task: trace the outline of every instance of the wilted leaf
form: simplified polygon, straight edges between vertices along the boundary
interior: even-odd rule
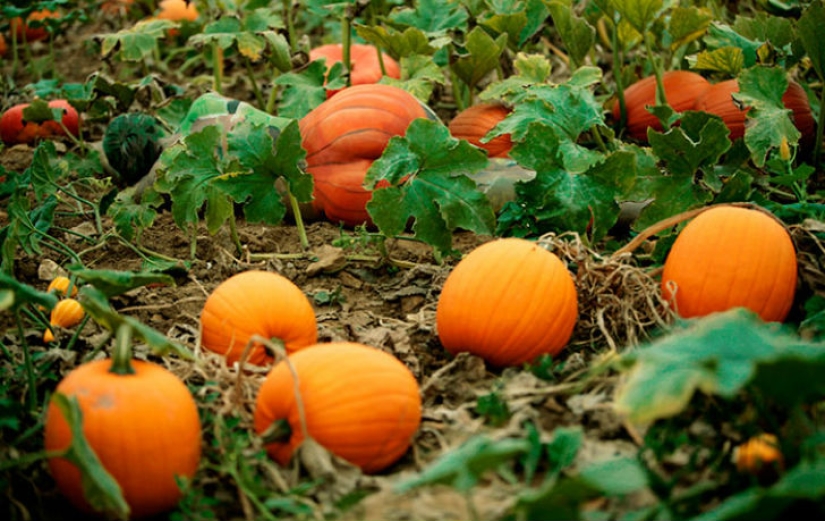
[[[691,7],[680,7],[676,6],[670,14],[669,32],[672,39],[671,49],[675,50],[679,47],[684,46],[702,37],[706,31],[713,19],[713,15],[707,8]]]
[[[716,71],[736,76],[743,67],[745,62],[743,53],[740,48],[731,46],[726,46],[710,51],[703,51],[698,54],[693,64],[693,69]]]

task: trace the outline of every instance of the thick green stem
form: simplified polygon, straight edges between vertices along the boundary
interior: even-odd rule
[[[273,76],[272,87],[270,92],[268,98],[267,102],[265,106],[265,112],[269,114],[273,114],[279,91],[278,85],[274,81],[275,79],[280,73],[276,70]]]
[[[289,441],[292,435],[292,428],[288,420],[284,419],[279,419],[274,421],[266,431],[262,435],[262,440],[265,444],[276,443],[285,443]]]
[[[126,324],[122,324],[118,328],[116,333],[115,346],[112,358],[112,365],[108,372],[119,375],[127,375],[136,374],[131,362],[132,348],[131,344],[132,340],[132,327]]]
[[[293,14],[291,8],[291,0],[282,0],[283,14],[283,18],[286,24],[288,40],[291,52],[293,53],[297,51],[297,39],[295,35],[295,29],[293,19]]]
[[[290,206],[293,213],[302,248],[306,251],[309,247],[309,244],[305,226],[303,220],[301,210],[298,201],[291,192],[291,191],[287,185],[286,191]]]
[[[26,374],[28,387],[27,400],[27,406],[29,411],[33,411],[37,405],[36,390],[36,381],[34,372],[34,368],[28,343],[26,342],[24,329],[19,314],[15,312],[15,317],[19,339],[24,356],[24,366]]]
[[[266,103],[264,100],[263,95],[257,83],[252,65],[249,59],[244,56],[243,58],[247,73],[251,83],[252,89],[259,107],[263,111],[266,107]]]
[[[214,83],[213,88],[216,93],[222,94],[222,88],[224,73],[224,61],[223,50],[217,42],[213,46],[213,71]]]
[[[644,41],[648,60],[649,60],[652,66],[656,82],[656,106],[666,105],[667,101],[663,83],[663,72],[661,68],[659,60],[653,52],[650,34],[645,34]]]
[[[232,213],[229,218],[229,222],[230,232],[231,238],[236,248],[236,250],[239,256],[243,254],[243,247],[240,240],[238,232],[236,219],[234,213]]]
[[[0,463],[0,472],[4,472],[13,468],[24,467],[36,462],[46,459],[54,458],[63,456],[67,452],[64,450],[45,450],[41,451],[19,455],[12,459]]]

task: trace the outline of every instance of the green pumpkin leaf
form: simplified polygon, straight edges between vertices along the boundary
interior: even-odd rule
[[[429,34],[455,30],[463,32],[467,29],[468,14],[460,3],[454,0],[445,1],[437,0],[415,0],[415,7],[406,7],[393,11],[389,17],[392,22],[399,25],[417,28]]]
[[[458,448],[448,452],[433,462],[417,476],[402,482],[396,488],[397,492],[402,493],[423,486],[439,484],[448,485],[459,491],[466,492],[476,485],[485,472],[499,467],[526,453],[529,449],[529,441],[522,439],[515,439],[509,438],[498,440],[494,440],[482,435],[478,435],[471,438]]]
[[[3,293],[3,303],[0,310],[15,309],[27,303],[41,306],[47,309],[52,309],[57,303],[58,299],[54,294],[42,292],[26,284],[20,282],[16,279],[0,271],[0,289]]]
[[[402,79],[391,78],[386,76],[381,79],[380,83],[396,86],[405,90],[420,100],[428,100],[431,96],[436,84],[444,84],[446,81],[443,71],[433,60],[431,56],[413,54],[401,58],[400,63],[402,74]]]
[[[111,217],[117,231],[123,238],[130,241],[140,237],[142,231],[150,227],[154,222],[158,214],[157,210],[163,203],[162,196],[151,187],[143,191],[139,202],[135,202],[133,190],[125,190],[118,192],[111,204],[107,209],[106,214]]]
[[[820,32],[825,25],[825,6],[821,0],[818,0],[811,3],[797,22],[797,33],[816,73],[821,80],[825,78],[825,43]]]
[[[327,85],[327,68],[324,60],[317,60],[312,62],[301,73],[286,73],[276,78],[274,82],[277,85],[285,85],[285,89],[279,107],[278,113],[281,117],[299,119],[303,117],[327,99],[326,88],[340,88],[346,85],[342,82]],[[340,77],[343,71],[343,64],[337,62],[329,70],[329,76],[331,80]]]
[[[83,415],[76,397],[68,397],[60,393],[55,393],[51,398],[68,424],[71,432],[71,444],[62,456],[80,470],[81,482],[84,496],[95,511],[108,517],[124,521],[130,519],[130,507],[126,502],[121,489],[116,480],[106,471],[97,455],[88,443],[83,432]]]
[[[480,93],[479,98],[483,100],[506,100],[521,97],[524,93],[525,88],[537,84],[548,82],[552,68],[550,61],[542,54],[526,54],[519,51],[513,63],[516,73],[504,79],[493,82]]]
[[[670,46],[673,51],[701,38],[705,33],[713,20],[713,16],[709,9],[696,7],[677,7],[671,11],[669,16],[670,20],[668,28],[672,41]]]
[[[654,22],[661,16],[672,1],[658,0],[612,0],[611,4],[615,10],[619,13],[622,19],[627,21],[634,29],[640,33],[646,33]]]
[[[456,75],[469,86],[474,86],[489,73],[498,67],[500,57],[506,46],[506,35],[501,35],[495,40],[480,27],[475,27],[467,36],[465,46],[467,53],[459,56],[451,66]]]
[[[461,228],[481,234],[491,234],[494,227],[495,216],[489,201],[477,188],[475,183],[468,175],[485,167],[488,161],[484,152],[466,142],[453,138],[443,124],[419,117],[411,123],[404,137],[396,136],[391,139],[382,156],[373,163],[365,178],[365,186],[374,190],[372,198],[367,204],[367,211],[383,235],[391,237],[403,233],[410,218],[414,220],[413,227],[414,236],[433,246],[440,253],[452,253],[452,231]],[[378,181],[389,181],[390,187],[376,188]]]
[[[692,62],[692,68],[696,69],[721,72],[732,76],[736,76],[744,66],[745,61],[743,51],[737,47],[727,46],[710,51],[703,51],[698,54]]]
[[[431,56],[441,47],[449,43],[449,39],[436,39],[431,41],[423,31],[414,27],[409,27],[402,32],[381,26],[369,26],[357,24],[355,28],[358,35],[365,40],[384,50],[391,56],[397,59],[415,55],[422,55]]]
[[[595,43],[595,29],[584,19],[576,16],[573,12],[570,1],[555,0],[546,3],[551,13],[554,24],[560,35],[571,60],[571,65],[574,69],[581,65]]]
[[[138,22],[133,26],[121,30],[116,33],[103,35],[97,38],[101,41],[101,50],[102,58],[106,59],[116,52],[120,54],[121,58],[127,61],[141,61],[151,57],[158,44],[158,40],[165,37],[168,29],[180,27],[178,23],[167,20],[143,20]]]
[[[675,176],[693,176],[701,169],[712,169],[719,161],[722,156],[732,146],[728,136],[729,131],[720,117],[702,112],[687,111],[682,113],[680,126],[671,128],[666,133],[649,132],[650,145],[655,153],[665,164],[669,173]]]
[[[741,35],[729,26],[717,22],[712,24],[708,29],[708,35],[703,39],[709,50],[714,50],[729,47],[737,48],[741,50],[744,63],[744,67],[751,67],[757,63],[757,53],[764,43],[759,41],[754,41]]]
[[[747,386],[786,407],[812,399],[821,399],[825,391],[825,383],[820,376],[825,369],[825,350],[821,345],[802,341],[799,337],[781,329],[781,324],[765,324],[754,313],[742,308],[684,322],[684,326],[642,348],[623,355],[620,362],[627,374],[615,397],[616,410],[633,421],[644,423],[676,415],[683,411],[696,392],[732,399]]]
[[[136,272],[116,270],[94,269],[86,269],[81,266],[71,265],[67,267],[69,272],[83,282],[91,285],[108,297],[116,296],[145,285],[157,283],[174,286],[176,281],[168,274],[155,272]]]

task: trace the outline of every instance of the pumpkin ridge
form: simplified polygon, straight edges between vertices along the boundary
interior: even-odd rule
[[[331,140],[324,146],[307,154],[306,158],[309,165],[311,159],[316,159],[319,155],[329,151],[342,140],[347,137],[356,136],[364,134],[375,133],[387,136],[387,143],[395,134],[383,130],[372,128],[366,128],[364,129],[354,130],[336,137]],[[386,146],[386,142],[382,147],[381,153],[377,154],[368,154],[366,156],[353,156],[349,150],[345,151],[341,151],[341,155],[356,159],[378,159]],[[329,163],[312,163],[312,166],[330,164]]]

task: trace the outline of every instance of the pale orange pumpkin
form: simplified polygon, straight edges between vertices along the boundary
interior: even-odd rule
[[[750,107],[742,107],[733,99],[733,94],[739,92],[738,79],[731,79],[714,84],[697,99],[695,109],[720,116],[724,121],[730,132],[729,138],[733,140],[743,137],[745,132],[747,113]],[[805,91],[798,83],[790,81],[782,99],[784,105],[792,111],[791,117],[795,125],[802,135],[801,142],[806,143],[813,139],[816,129],[816,123]]]
[[[202,344],[204,348],[225,355],[229,365],[233,364],[239,360],[251,337],[255,335],[282,343],[287,354],[315,343],[317,339],[317,325],[314,309],[305,294],[287,278],[277,273],[258,270],[251,270],[234,275],[215,288],[206,301],[200,317],[202,329]],[[247,359],[249,363],[262,365],[272,362],[273,356],[263,344],[254,342]]]
[[[63,276],[56,276],[52,280],[47,288],[47,292],[54,292],[61,297],[66,296],[70,286],[72,286],[71,295],[73,297],[77,295],[77,286],[71,284],[71,280],[67,277]]]
[[[624,92],[627,115],[626,126],[628,134],[635,139],[641,141],[647,141],[647,129],[652,128],[658,131],[663,131],[662,126],[658,119],[648,111],[646,107],[656,105],[656,85],[655,76],[648,76],[627,87]],[[708,80],[696,73],[689,71],[676,70],[665,72],[662,77],[662,81],[668,105],[676,112],[681,112],[694,109],[696,101],[710,86]],[[617,100],[612,109],[614,119],[618,121],[620,117],[620,106]]]
[[[463,139],[478,147],[487,151],[489,157],[507,157],[512,147],[512,142],[510,134],[502,134],[486,142],[481,141],[493,128],[510,114],[511,109],[500,103],[480,103],[467,108],[456,115],[450,122],[448,127],[452,136],[459,139]]]
[[[311,174],[315,180],[313,208],[324,214],[328,220],[354,226],[371,222],[365,204],[371,197],[371,191],[363,186],[366,171],[375,159],[380,157],[392,137],[404,135],[409,124],[416,118],[435,118],[434,114],[411,94],[397,87],[380,84],[351,86],[324,102],[305,116],[299,123],[303,147],[306,151],[307,172]]]
[[[378,57],[379,50],[374,45],[354,43],[350,45],[350,85],[376,84],[384,75]],[[325,58],[327,69],[335,63],[343,62],[343,45],[339,43],[333,43],[324,45],[311,49],[309,55],[310,62]],[[387,77],[398,79],[401,77],[399,63],[385,53],[381,53],[384,69]],[[341,89],[327,90],[327,98],[341,91]]]
[[[335,342],[313,346],[288,356],[292,369],[283,360],[273,367],[259,390],[254,416],[255,431],[265,437],[267,453],[280,464],[287,466],[295,450],[305,441],[295,390],[294,371],[297,376],[306,425],[306,434],[332,453],[370,473],[381,471],[402,457],[409,447],[421,421],[421,401],[418,383],[407,367],[392,355],[375,348],[351,342]]]
[[[797,283],[797,258],[793,242],[785,227],[763,211],[733,206],[718,206],[702,212],[684,227],[675,241],[665,261],[662,279],[662,290],[665,297],[683,318],[696,317],[737,307],[745,307],[756,313],[765,321],[784,321],[793,304]]]
[[[784,469],[784,458],[779,446],[779,441],[775,435],[768,433],[763,433],[749,439],[737,447],[734,452],[734,460],[738,471],[758,475],[766,474],[769,469],[775,471]]]
[[[437,332],[442,345],[450,353],[468,352],[484,359],[494,366],[511,366],[529,362],[543,354],[556,355],[568,344],[578,316],[577,291],[571,275],[562,261],[554,254],[531,241],[518,238],[506,238],[485,243],[472,251],[456,265],[445,281],[438,301],[436,314]]]
[[[133,518],[150,516],[173,508],[183,496],[175,478],[192,478],[198,468],[201,452],[201,427],[196,403],[188,389],[180,379],[163,367],[153,363],[130,359],[130,347],[119,346],[111,359],[94,361],[81,365],[68,374],[58,385],[55,392],[77,400],[82,414],[84,436],[103,466],[119,485]],[[60,491],[78,508],[86,512],[93,511],[84,495],[80,470],[62,456],[48,460],[49,469]],[[70,428],[58,406],[53,402],[48,406],[44,431],[46,451],[60,451],[69,447],[72,437]]]
[[[65,328],[70,328],[75,326],[80,323],[85,315],[82,305],[76,300],[72,298],[67,298],[59,301],[51,311],[50,320],[50,325],[55,326],[59,326]],[[48,327],[44,333],[43,341],[47,343],[54,341],[54,332]]]

